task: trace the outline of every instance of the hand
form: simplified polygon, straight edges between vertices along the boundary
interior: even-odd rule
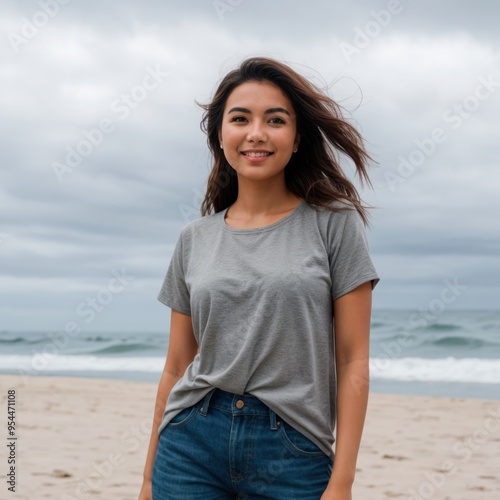
[[[352,500],[352,494],[350,486],[331,486],[329,485],[323,494],[320,500]]]
[[[141,490],[139,494],[138,500],[152,500],[152,483],[153,482],[144,480],[144,481],[142,485]]]

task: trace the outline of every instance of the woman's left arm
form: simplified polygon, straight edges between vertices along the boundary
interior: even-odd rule
[[[369,340],[372,294],[372,282],[368,281],[333,302],[334,311],[335,341],[337,379],[337,407],[336,440],[334,466],[328,486],[320,500],[351,500],[352,496],[351,491],[355,476],[356,464],[365,418],[368,400],[369,386]]]

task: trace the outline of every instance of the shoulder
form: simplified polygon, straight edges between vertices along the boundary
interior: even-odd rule
[[[219,223],[219,220],[221,216],[221,212],[219,212],[214,214],[206,215],[190,221],[181,229],[180,235],[180,239],[187,242],[193,238],[202,236],[204,234],[213,234],[213,231]]]
[[[360,215],[353,204],[347,201],[339,200],[333,200],[328,203],[327,206],[321,206],[308,204],[309,210],[309,214],[317,219],[319,224],[334,225],[338,226],[343,224],[361,222],[362,220]]]
[[[362,241],[365,237],[365,227],[361,216],[353,204],[342,201],[335,200],[328,203],[328,206],[322,206],[308,205],[308,210],[311,224],[315,224],[327,248],[331,251],[350,241],[354,242],[361,238]]]

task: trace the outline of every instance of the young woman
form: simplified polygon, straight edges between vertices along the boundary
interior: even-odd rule
[[[156,408],[140,499],[253,499],[350,500],[369,389],[369,334],[372,289],[379,280],[369,255],[364,230],[367,214],[356,189],[339,166],[339,152],[353,161],[360,179],[369,182],[366,166],[369,159],[359,133],[343,117],[336,103],[287,65],[268,58],[250,58],[224,77],[202,120],[214,161],[200,218],[186,225],[179,236],[158,300],[171,308],[170,342],[165,366],[159,385]]]

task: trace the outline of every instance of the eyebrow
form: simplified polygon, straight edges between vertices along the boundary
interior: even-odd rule
[[[266,114],[281,113],[287,114],[289,117],[290,115],[289,111],[284,108],[278,107],[274,108],[267,109],[264,113]],[[244,113],[251,114],[251,111],[249,109],[241,107],[232,107],[228,112],[228,114],[234,112],[239,112]]]

